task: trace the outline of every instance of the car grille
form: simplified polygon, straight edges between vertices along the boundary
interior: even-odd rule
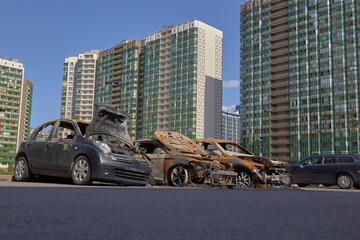
[[[117,168],[115,168],[114,172],[116,177],[125,178],[134,180],[143,181],[147,181],[148,179],[148,174],[141,173],[133,171],[125,170]]]

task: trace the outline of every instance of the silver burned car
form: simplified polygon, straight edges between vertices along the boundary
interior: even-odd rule
[[[14,178],[17,181],[26,181],[31,179],[35,175],[43,175],[70,178],[76,184],[89,184],[94,180],[111,182],[115,182],[126,185],[146,185],[152,169],[146,156],[134,148],[131,140],[128,134],[126,124],[128,117],[126,113],[111,106],[103,105],[95,105],[93,120],[89,123],[67,119],[60,119],[49,121],[39,126],[30,137],[28,141],[21,144],[15,159]]]

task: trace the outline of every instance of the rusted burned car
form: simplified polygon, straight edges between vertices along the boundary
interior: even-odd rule
[[[39,126],[31,136],[27,142],[23,142],[18,151],[15,162],[14,177],[15,181],[26,181],[35,175],[44,175],[71,178],[75,184],[90,184],[93,180],[115,182],[125,185],[146,185],[148,181],[151,171],[150,164],[148,160],[143,154],[136,151],[128,134],[126,124],[128,118],[128,114],[111,106],[101,105],[95,105],[93,119],[90,124],[84,122],[67,119],[58,119],[49,121]]]
[[[256,184],[274,184],[287,186],[291,185],[292,181],[291,175],[287,173],[285,167],[290,165],[284,162],[272,160],[264,157],[257,157],[245,148],[238,144],[228,141],[216,139],[205,139],[201,140],[197,139],[194,141],[201,147],[210,153],[213,159],[222,162],[227,162],[233,164],[234,171],[238,173],[238,182],[241,187],[250,187]]]
[[[237,175],[233,170],[231,163],[221,163],[210,159],[209,153],[200,148],[194,141],[187,137],[176,132],[166,131],[156,131],[154,134],[156,139],[151,139],[137,140],[134,145],[141,151],[145,153],[152,160],[152,174],[150,178],[150,184],[178,186],[179,187],[185,186],[190,183],[208,184],[212,186],[237,186]]]

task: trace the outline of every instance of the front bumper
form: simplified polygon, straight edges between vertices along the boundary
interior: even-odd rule
[[[237,186],[238,184],[238,182],[237,173],[232,171],[218,170],[214,170],[212,171],[211,172],[211,182],[210,184],[214,186]]]
[[[149,177],[151,173],[151,167],[136,160],[132,160],[126,163],[123,162],[113,161],[112,160],[100,163],[93,171],[93,176],[94,180],[113,182],[116,182],[120,184],[126,185],[130,185],[145,186],[148,182]]]

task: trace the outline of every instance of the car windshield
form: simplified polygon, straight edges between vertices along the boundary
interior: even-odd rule
[[[97,142],[102,142],[108,145],[111,149],[113,153],[122,154],[128,154],[130,149],[131,150],[135,148],[131,145],[129,143],[127,139],[123,139],[108,135],[102,134],[93,134],[92,136],[91,134],[88,138],[93,140]]]
[[[226,151],[240,153],[240,154],[253,155],[253,154],[246,149],[242,147],[239,145],[232,143],[219,143],[220,146]]]

